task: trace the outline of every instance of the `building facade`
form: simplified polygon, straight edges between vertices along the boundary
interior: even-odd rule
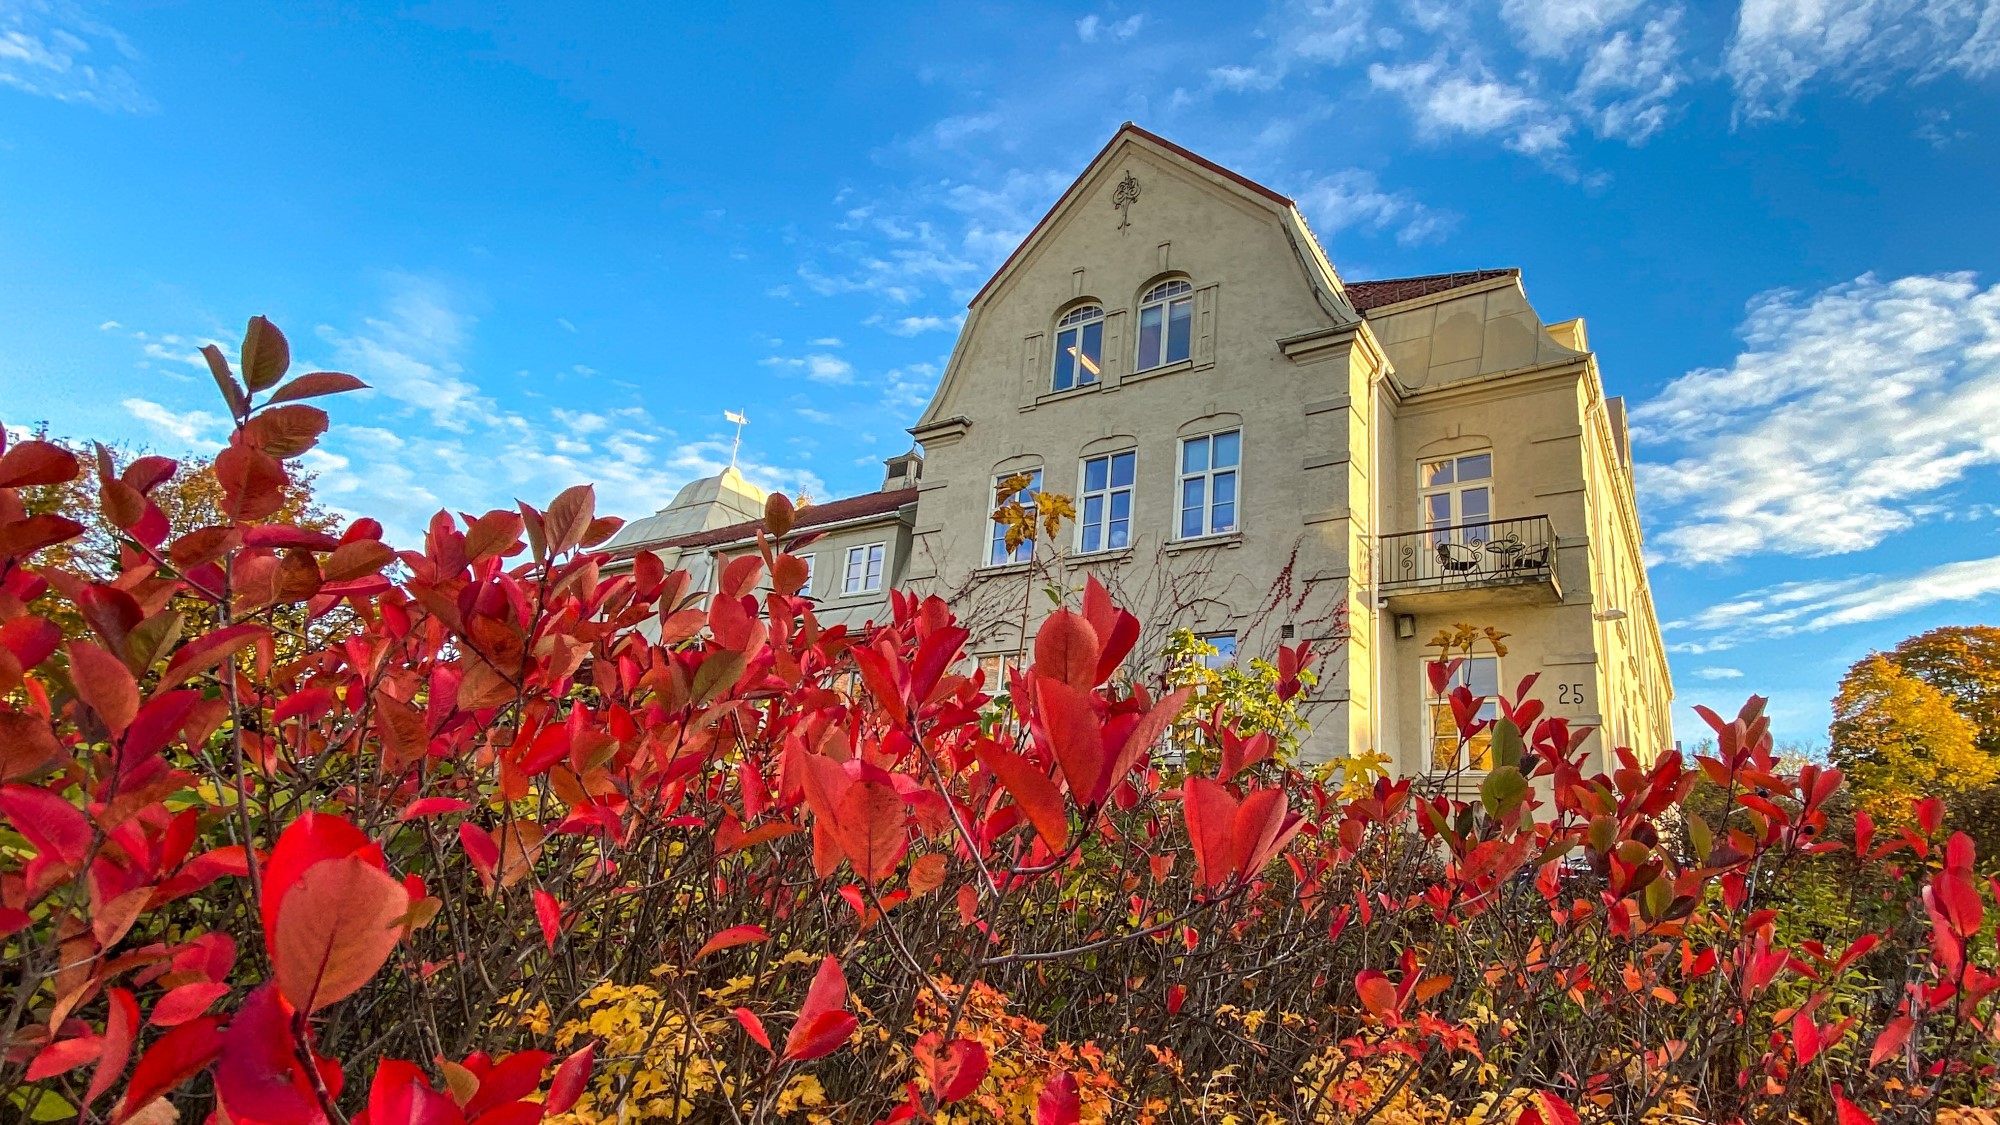
[[[1138,652],[1157,652],[1171,629],[1188,628],[1226,653],[1269,656],[1278,645],[1308,639],[1323,657],[1305,754],[1318,759],[1377,749],[1403,774],[1482,766],[1440,732],[1423,673],[1432,635],[1463,623],[1508,634],[1499,647],[1483,641],[1461,673],[1483,695],[1539,673],[1535,694],[1557,715],[1600,729],[1589,746],[1628,745],[1647,756],[1670,743],[1671,684],[1644,570],[1623,404],[1606,396],[1580,320],[1546,324],[1528,302],[1517,271],[1500,269],[1381,281],[1344,282],[1288,198],[1128,123],[1117,133],[974,299],[935,396],[911,431],[923,452],[892,460],[882,492],[807,508],[802,515],[828,533],[815,543],[815,595],[838,620],[879,617],[890,586],[947,595],[974,631],[973,651],[991,669],[1019,655],[1058,591],[1098,578],[1147,626]],[[1010,548],[993,516],[998,488],[1011,478],[1026,509],[1043,493],[1067,496],[1076,512],[1056,536]],[[666,538],[629,527],[613,546],[725,554],[747,548],[752,529],[744,524]]]

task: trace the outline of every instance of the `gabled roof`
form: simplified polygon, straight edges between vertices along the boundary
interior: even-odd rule
[[[1520,271],[1516,268],[1501,268],[1378,280],[1345,282],[1346,295],[1356,309],[1363,312],[1446,291],[1504,277],[1518,277]]]
[[[1041,233],[1063,209],[1101,162],[1128,136],[1137,137],[1256,194],[1283,208],[1292,208],[1295,204],[1289,197],[1132,123],[1127,121],[1087,164],[1021,242],[968,303],[968,307],[974,306],[1006,275],[1015,262],[1034,244]]]
[[[891,513],[916,500],[918,491],[915,487],[890,491],[878,491],[821,503],[813,503],[797,511],[792,534],[864,517]],[[762,526],[762,520],[751,520],[700,532],[647,542],[639,542],[623,545],[611,552],[613,559],[627,559],[642,550],[680,549],[715,546],[751,540]]]

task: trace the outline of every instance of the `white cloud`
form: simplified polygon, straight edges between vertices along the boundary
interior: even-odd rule
[[[969,139],[998,129],[1004,120],[1000,114],[991,112],[982,114],[948,117],[937,122],[932,129],[932,136],[940,146],[949,147],[958,145]]]
[[[557,325],[569,333],[575,334],[578,330],[572,322],[565,318],[558,317],[556,320]]]
[[[1689,619],[1667,623],[1663,628],[1674,635],[1697,633],[1700,639],[1681,641],[1670,647],[1675,651],[1699,654],[1724,651],[1759,639],[1778,639],[1889,619],[1939,606],[1978,601],[2000,593],[2000,556],[1943,563],[1912,574],[1890,575],[1864,574],[1844,578],[1798,581],[1752,590],[1702,610]]]
[[[1694,675],[1701,679],[1714,681],[1721,680],[1729,680],[1742,678],[1744,674],[1741,670],[1731,667],[1708,667],[1695,670]]]
[[[428,412],[434,425],[462,432],[475,422],[495,422],[492,404],[465,377],[459,360],[477,320],[464,311],[456,295],[441,282],[408,274],[393,274],[388,277],[390,293],[384,314],[365,318],[361,330],[350,332],[322,324],[317,333],[333,350],[337,367],[348,372],[368,372],[364,378],[375,390],[414,409]]]
[[[1296,195],[1296,201],[1320,236],[1329,238],[1341,230],[1356,228],[1373,231],[1394,230],[1398,241],[1407,245],[1439,240],[1457,223],[1458,215],[1429,208],[1405,192],[1383,191],[1374,173],[1364,169],[1349,169],[1317,179]]]
[[[1101,40],[1122,42],[1131,38],[1138,32],[1144,19],[1143,14],[1135,14],[1120,20],[1107,20],[1095,14],[1090,14],[1076,21],[1075,25],[1078,38],[1086,43],[1095,43]]]
[[[840,347],[844,346],[843,342],[840,338],[831,336],[813,339],[808,341],[809,344],[816,347]]]
[[[1607,30],[1617,25],[1639,6],[1641,0],[1504,0],[1501,6],[1502,17],[1514,31],[1522,47],[1533,54],[1544,56],[1565,56],[1584,43],[1598,39]]]
[[[174,411],[159,403],[136,397],[123,400],[121,404],[129,414],[145,423],[159,434],[180,444],[207,453],[220,449],[229,434],[229,421],[224,416],[201,410]]]
[[[1212,68],[1208,71],[1211,84],[1219,88],[1238,92],[1271,90],[1279,83],[1280,77],[1276,72],[1261,70],[1255,67],[1240,65],[1229,65]]]
[[[1554,159],[1563,153],[1572,124],[1571,118],[1525,88],[1498,79],[1476,62],[1451,69],[1440,57],[1425,62],[1396,65],[1372,64],[1367,72],[1374,88],[1400,94],[1416,117],[1421,137],[1434,140],[1453,134],[1505,136],[1507,146],[1528,155]]]
[[[1640,461],[1638,492],[1667,519],[1653,543],[1667,560],[1685,564],[1717,562],[1757,554],[1817,556],[1865,550],[1936,510],[1924,500],[1977,467],[2000,463],[2000,286],[1981,289],[1969,273],[1881,280],[1871,275],[1807,296],[1786,289],[1754,299],[1742,333],[1749,347],[1728,367],[1691,371],[1633,410],[1634,438],[1645,446],[1671,447],[1666,459]]]
[[[1645,24],[1636,36],[1631,30],[1621,30],[1592,49],[1571,98],[1599,135],[1637,145],[1664,127],[1675,110],[1671,100],[1688,80],[1680,65],[1677,29],[1681,11],[1677,8]]]
[[[10,0],[0,4],[0,84],[30,94],[92,107],[108,112],[148,112],[157,108],[122,64],[138,60],[139,54],[121,33],[89,16],[80,6],[61,0]]]
[[[893,317],[872,316],[864,323],[881,327],[890,334],[903,337],[911,337],[930,331],[954,331],[963,323],[963,314],[959,314],[949,317],[932,315]]]
[[[853,381],[854,368],[851,363],[837,356],[823,353],[816,353],[801,357],[769,357],[761,361],[763,365],[782,370],[799,372],[815,382],[831,384],[845,384]]]
[[[1785,116],[1804,89],[1817,78],[1840,84],[1865,97],[1904,81],[1921,83],[1952,72],[1974,80],[2000,70],[2000,0],[1743,0],[1723,65],[1737,92],[1740,113],[1751,120]]]

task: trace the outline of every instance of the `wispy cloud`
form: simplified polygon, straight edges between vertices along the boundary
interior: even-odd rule
[[[1714,666],[1697,669],[1693,673],[1697,678],[1713,681],[1741,679],[1744,674],[1741,670],[1731,667]]]
[[[1723,66],[1738,94],[1740,114],[1751,121],[1786,116],[1807,86],[1819,80],[1837,84],[1860,96],[1871,96],[1902,82],[1923,83],[1952,72],[1976,80],[2000,70],[2000,4],[1992,0],[1742,0]]]
[[[1783,583],[1751,590],[1710,606],[1688,618],[1666,623],[1662,628],[1675,639],[1673,651],[1696,654],[1726,651],[1754,641],[1785,638],[1885,620],[1940,606],[1979,601],[2000,593],[2000,556],[1944,563],[1905,575],[1868,574]]]
[[[1127,41],[1139,32],[1144,19],[1143,14],[1136,14],[1120,19],[1113,20],[1091,13],[1076,21],[1075,25],[1078,38],[1085,43],[1096,43],[1101,40],[1115,42]]]
[[[1664,454],[1639,463],[1640,491],[1666,527],[1652,542],[1666,560],[1685,564],[1712,563],[1758,554],[1821,556],[1864,550],[1913,525],[1927,513],[1927,499],[1980,466],[2000,463],[2000,286],[1982,288],[1969,272],[1882,280],[1871,274],[1811,295],[1783,289],[1754,299],[1742,332],[1748,346],[1729,367],[1690,371],[1632,412],[1635,440]]]
[[[1425,61],[1398,65],[1372,64],[1367,72],[1374,88],[1400,95],[1415,116],[1421,136],[1436,141],[1458,135],[1500,135],[1508,147],[1526,155],[1555,160],[1565,156],[1574,124],[1570,117],[1530,90],[1497,77],[1482,64],[1468,60],[1452,63],[1441,55]]]
[[[1373,172],[1363,169],[1349,169],[1313,180],[1304,190],[1297,193],[1296,202],[1321,238],[1330,239],[1343,230],[1354,228],[1373,231],[1393,230],[1398,241],[1407,245],[1441,240],[1456,224],[1459,217],[1454,213],[1430,208],[1405,192],[1384,190]]]
[[[854,369],[851,363],[840,357],[824,353],[816,353],[801,357],[772,356],[761,360],[760,364],[785,372],[794,372],[802,374],[812,381],[829,384],[845,384],[853,381]]]
[[[151,98],[144,93],[126,67],[141,57],[131,43],[116,29],[89,15],[85,7],[62,0],[0,0],[0,84],[29,94],[92,107],[108,112],[149,112],[157,107]]]

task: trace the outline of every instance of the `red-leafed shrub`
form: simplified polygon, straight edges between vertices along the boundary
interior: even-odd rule
[[[1841,813],[1837,771],[1778,769],[1757,700],[1716,728],[1717,752],[1695,760],[1618,750],[1601,771],[1523,685],[1489,724],[1463,687],[1450,701],[1464,737],[1491,747],[1494,767],[1468,789],[1302,772],[1272,757],[1273,733],[1182,720],[1190,693],[1114,685],[1140,630],[1096,585],[1045,621],[1001,715],[963,653],[968,634],[941,600],[895,594],[890,619],[860,631],[822,625],[801,597],[789,505],[774,498],[760,555],[731,563],[705,600],[648,554],[617,574],[592,550],[617,528],[578,487],[537,508],[433,520],[421,550],[393,551],[372,520],[325,532],[284,522],[289,460],[313,446],[329,419],[301,401],[358,387],[344,374],[287,375],[284,337],[253,319],[237,366],[206,350],[236,427],[214,466],[225,521],[174,535],[150,494],[174,469],[155,458],[95,465],[101,518],[120,531],[120,568],[106,581],[38,560],[82,532],[81,512],[29,514],[19,490],[73,481],[85,468],[62,447],[18,439],[0,449],[0,1100],[11,1117],[150,1122],[213,1113],[215,1122],[524,1125],[540,1121],[1519,1121],[1917,1121],[1995,1098],[1993,883],[1931,805],[1891,835]],[[1184,775],[1163,748],[1192,725],[1221,768]],[[1281,695],[1311,683],[1304,648],[1279,654]]]

